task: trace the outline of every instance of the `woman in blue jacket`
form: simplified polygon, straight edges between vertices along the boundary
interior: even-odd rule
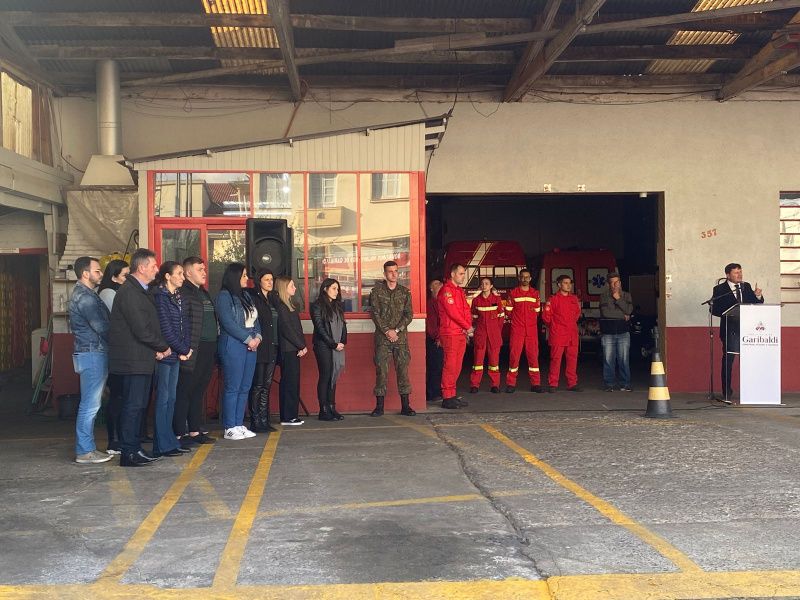
[[[186,361],[191,355],[191,319],[188,308],[181,297],[181,287],[184,281],[183,267],[178,262],[168,261],[162,264],[151,288],[155,303],[162,335],[169,345],[171,353],[158,361],[156,375],[156,400],[155,407],[153,453],[156,456],[178,456],[190,450],[182,448],[173,432],[172,425],[175,403],[180,361]]]
[[[244,291],[248,280],[245,264],[237,263],[230,263],[223,274],[221,289],[216,299],[215,306],[220,328],[220,334],[218,340],[218,353],[223,369],[224,393],[222,402],[224,438],[228,440],[239,440],[255,436],[255,433],[244,426],[244,412],[256,365],[257,351],[262,339],[258,312],[249,294]]]

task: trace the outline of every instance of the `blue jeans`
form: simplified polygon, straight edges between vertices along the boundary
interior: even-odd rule
[[[94,438],[94,426],[96,415],[101,405],[101,400],[108,373],[108,356],[106,352],[91,351],[73,354],[73,364],[75,373],[79,375],[80,381],[81,398],[76,421],[76,441],[75,450],[77,455],[84,454],[96,450]]]
[[[156,398],[154,410],[154,418],[153,453],[163,453],[177,448],[179,444],[173,430],[172,424],[175,406],[178,377],[180,369],[179,362],[168,363],[158,362],[156,373]]]
[[[613,386],[615,383],[616,375],[615,371],[618,371],[620,386],[629,388],[631,383],[630,378],[629,356],[630,348],[630,333],[626,333],[619,334],[606,334],[602,335],[603,361],[603,378],[606,386]]]
[[[239,341],[225,335],[219,338],[218,351],[223,370],[224,392],[222,403],[223,417],[223,425],[225,429],[243,425],[245,409],[255,370],[257,353],[249,351],[247,347]]]

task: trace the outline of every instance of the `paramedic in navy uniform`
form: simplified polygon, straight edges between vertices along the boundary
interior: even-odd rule
[[[723,347],[721,380],[724,400],[729,400],[733,394],[731,387],[731,374],[735,357],[739,350],[739,320],[738,316],[725,319],[722,315],[730,308],[737,304],[759,304],[765,301],[757,282],[755,291],[748,282],[742,281],[742,268],[740,264],[732,263],[725,266],[726,279],[714,287],[712,296],[715,300],[712,305],[712,314],[720,318],[720,337]],[[725,353],[727,337],[728,354]]]

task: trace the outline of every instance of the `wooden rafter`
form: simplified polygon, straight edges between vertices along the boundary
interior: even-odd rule
[[[772,80],[800,66],[800,50],[794,50],[789,53],[758,69],[744,76],[737,76],[731,81],[723,86],[718,95],[718,99],[722,101],[728,100],[752,88]]]
[[[287,0],[268,0],[268,10],[272,17],[274,28],[278,40],[294,100],[298,101],[302,100],[302,93],[299,74],[295,60],[294,40],[292,28],[289,17],[289,9]]]
[[[510,82],[504,93],[504,101],[515,101],[520,99],[537,79],[545,74],[580,32],[584,28],[585,28],[605,2],[605,0],[590,0],[582,5],[576,14],[574,23],[562,29],[541,51],[534,55],[532,62],[523,69],[519,75]]]
[[[774,35],[772,40],[765,45],[751,58],[747,62],[731,81],[727,83],[719,92],[718,97],[719,101],[725,101],[752,87],[767,80],[759,81],[757,76],[751,76],[758,71],[762,77],[773,72],[768,67],[778,61],[785,60],[791,63],[791,58],[786,58],[793,53],[792,49],[787,49],[787,45],[792,42],[797,43],[794,39],[798,34],[794,33],[783,33],[779,32]],[[800,11],[791,19],[789,26],[798,25],[800,21]],[[747,85],[752,81],[758,81],[752,85]],[[781,74],[780,72],[770,78]]]
[[[525,69],[538,57],[544,48],[545,40],[537,40],[529,42],[515,68],[506,90],[506,94],[518,85]],[[563,0],[548,0],[541,16],[536,21],[536,26],[532,29],[535,31],[547,31],[551,29]]]
[[[191,28],[226,27],[273,27],[270,15],[142,12],[59,12],[1,11],[2,21],[14,27],[69,27],[92,28],[96,27]],[[532,20],[523,18],[437,18],[369,17],[332,15],[291,14],[291,25],[297,29],[431,33],[439,34],[473,32],[502,33],[523,33],[531,30]],[[719,17],[708,15],[701,20],[678,23],[667,22],[651,28],[673,30],[680,24],[685,29],[748,31],[776,29],[785,23],[785,19],[769,12],[737,14]],[[605,13],[596,17],[595,24],[623,22],[640,19],[642,15]],[[562,29],[572,17],[556,15],[554,26]]]
[[[50,59],[66,61],[93,61],[101,59],[114,59],[118,60],[156,58],[191,60],[276,60],[282,57],[280,50],[272,48],[220,48],[204,46],[160,46],[156,40],[146,44],[129,46],[101,45],[86,46],[40,45],[29,45],[30,54],[37,59]],[[555,62],[595,62],[646,61],[664,59],[684,60],[723,59],[749,59],[759,48],[754,45],[709,44],[705,45],[682,45],[662,46],[650,45],[628,46],[570,46]],[[439,50],[435,51],[369,58],[355,58],[360,62],[403,63],[513,65],[519,64],[511,50]],[[356,49],[310,48],[295,48],[296,57],[320,56],[362,52]],[[342,57],[339,62],[348,62]]]

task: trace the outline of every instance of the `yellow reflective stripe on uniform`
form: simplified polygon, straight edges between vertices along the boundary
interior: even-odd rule
[[[474,367],[473,365],[473,370],[477,371],[478,370],[483,370],[483,365],[475,365]]]
[[[504,309],[508,311],[513,311],[514,307],[512,306],[508,306]]]
[[[540,369],[538,368],[529,367],[528,370],[531,372],[539,372]]]
[[[499,371],[499,366],[490,366],[487,368],[491,371]]]
[[[491,305],[493,306],[489,306],[483,307],[485,306],[480,306],[476,307],[478,311],[493,311],[497,310],[497,306],[495,305]]]
[[[524,296],[522,297],[517,297],[513,298],[514,302],[537,302],[538,298]]]
[[[534,309],[535,311],[536,312],[540,312],[541,310],[542,309],[538,307]]]
[[[509,372],[514,373],[516,373],[518,371],[518,367],[516,368],[509,368]]]

